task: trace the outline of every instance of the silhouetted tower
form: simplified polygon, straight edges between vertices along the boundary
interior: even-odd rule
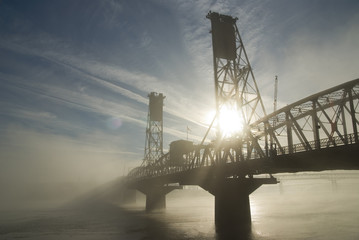
[[[277,108],[277,103],[278,87],[278,77],[276,76],[275,75],[274,91],[274,95],[273,108],[273,112],[276,112]],[[273,151],[273,137],[274,136],[270,135],[270,147],[272,153]],[[277,124],[277,117],[274,117],[272,120],[272,125],[274,128]],[[274,151],[276,151],[275,149]]]
[[[148,95],[149,99],[149,105],[147,121],[146,137],[145,148],[145,153],[144,160],[143,164],[147,166],[151,164],[156,160],[160,158],[163,154],[163,99],[165,98],[162,93],[158,93],[152,92]]]
[[[274,108],[273,112],[275,112],[277,109],[277,102],[278,86],[278,78],[279,77],[275,76],[274,92],[274,101],[273,106],[274,104]]]
[[[260,131],[265,131],[265,125],[261,128],[251,129],[250,124],[266,115],[264,107],[245,49],[236,24],[237,19],[230,16],[219,14],[215,12],[209,12],[207,18],[211,20],[211,27],[213,51],[213,58],[216,102],[217,122],[219,122],[221,117],[221,111],[224,109],[232,111],[238,111],[242,122],[237,124],[243,125],[243,130],[237,135],[229,137],[239,138],[242,142],[241,147],[248,149],[242,151],[250,155],[252,151],[264,156],[264,153],[255,137],[256,133]],[[217,138],[221,140],[226,137],[217,127]]]
[[[278,87],[278,78],[279,77],[275,76],[274,92],[274,98],[273,107],[273,111],[274,113],[277,109],[277,103]],[[275,117],[273,120],[273,126],[276,126],[277,120]]]

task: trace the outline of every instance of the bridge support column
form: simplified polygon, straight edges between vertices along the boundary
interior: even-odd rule
[[[249,195],[263,184],[276,184],[277,182],[275,178],[261,179],[237,178],[227,178],[219,181],[214,181],[211,184],[207,184],[203,187],[215,196],[215,219],[216,231],[221,233],[238,231],[249,230],[251,226],[251,213],[250,208]]]
[[[141,191],[141,192],[146,195],[146,211],[152,211],[161,210],[166,208],[166,194],[176,189],[181,189],[181,187],[179,186],[145,186],[147,187],[142,187],[137,190]]]
[[[249,199],[249,194],[244,191],[239,191],[236,189],[224,187],[221,191],[217,192],[215,196],[215,219],[216,229],[220,231],[220,230],[232,227],[245,228],[251,225],[251,215]]]

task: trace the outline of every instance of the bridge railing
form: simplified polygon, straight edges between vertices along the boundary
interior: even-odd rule
[[[128,174],[128,180],[138,180],[148,178],[168,175],[177,173],[205,166],[213,166],[217,161],[209,162],[205,164],[191,164],[191,161],[185,161],[183,165],[176,166],[170,165],[170,155],[171,154],[167,153],[160,158],[157,162],[152,165],[145,166],[139,167],[135,169]],[[318,146],[317,141],[311,141],[305,144],[300,143],[292,145],[292,153],[290,153],[290,147],[288,146],[282,147],[281,150],[277,150],[276,155],[294,154],[295,153],[308,151],[308,144],[311,150],[316,150],[319,145],[321,150],[322,149],[340,146],[355,143],[353,132],[352,134],[345,135],[340,137],[338,136],[329,138],[321,139]],[[254,155],[249,159],[256,159],[258,156]],[[203,155],[198,157],[203,158]],[[217,154],[213,154],[214,157]],[[206,146],[202,146],[203,148]]]
[[[319,145],[320,149],[331,147],[339,146],[354,143],[355,141],[354,133],[346,135],[342,136],[338,136],[322,139],[318,141],[311,141],[306,144],[301,143],[295,144],[292,146],[292,153],[294,153],[308,151],[308,147],[309,145],[311,150],[317,150]],[[286,146],[276,152],[278,153],[276,154],[281,155],[286,154],[290,154],[290,150],[291,148],[288,146]]]

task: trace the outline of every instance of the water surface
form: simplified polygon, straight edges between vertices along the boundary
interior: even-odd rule
[[[139,198],[136,206],[128,206],[124,208],[106,202],[102,200],[86,202],[76,207],[47,210],[9,211],[2,211],[0,215],[0,239],[73,239],[77,240],[88,239],[210,239],[231,239],[231,237],[216,234],[214,223],[214,198],[208,193],[199,189],[175,190],[167,196],[167,211],[149,214],[145,212],[143,199]],[[237,239],[263,240],[326,239],[359,239],[359,179],[343,179],[337,181],[335,188],[329,180],[314,180],[284,181],[281,186],[275,185],[262,186],[250,196],[252,215],[252,231],[237,235]]]

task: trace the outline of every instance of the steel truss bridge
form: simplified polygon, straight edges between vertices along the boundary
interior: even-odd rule
[[[168,177],[172,175],[179,175],[200,169],[213,169],[218,168],[225,169],[226,175],[239,178],[268,173],[333,170],[340,169],[357,169],[359,165],[358,133],[357,129],[359,125],[359,78],[305,98],[281,109],[252,124],[252,128],[257,129],[268,125],[270,130],[258,135],[257,138],[273,138],[273,143],[268,152],[263,147],[263,154],[241,154],[239,148],[239,139],[235,139],[207,144],[193,145],[193,149],[183,154],[183,164],[178,166],[172,164],[170,153],[166,153],[151,165],[136,168],[129,173],[129,179],[139,181],[153,178]]]
[[[231,51],[220,49],[220,41],[213,36],[214,52],[214,63],[217,110],[217,114],[223,105],[235,99],[231,106],[240,106],[244,119],[244,126],[241,135],[225,137],[220,135],[214,142],[194,144],[186,142],[178,152],[170,151],[151,161],[145,161],[141,166],[134,169],[129,173],[127,178],[128,186],[143,192],[146,196],[146,209],[151,210],[165,207],[165,195],[181,185],[198,185],[208,191],[215,196],[215,221],[217,230],[221,231],[231,226],[237,227],[250,225],[251,219],[250,214],[249,195],[263,184],[275,184],[279,182],[270,174],[279,173],[290,173],[306,171],[318,171],[342,169],[347,170],[359,170],[359,141],[358,137],[359,117],[359,79],[353,80],[310,96],[289,105],[270,114],[266,114],[259,93],[247,56],[234,19],[228,16],[210,12],[208,16],[212,22],[212,31],[216,30],[218,24],[225,29],[229,27],[221,23],[228,23],[234,26],[236,56],[231,56]]]

